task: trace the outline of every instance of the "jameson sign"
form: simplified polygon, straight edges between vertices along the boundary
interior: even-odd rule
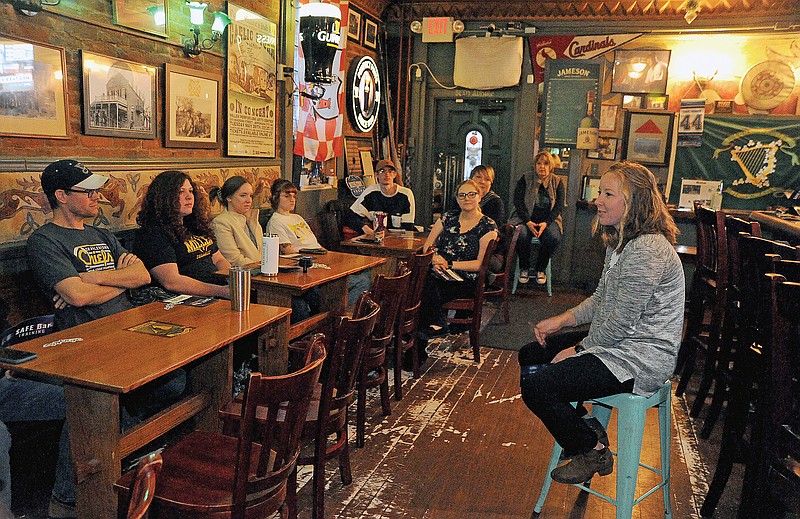
[[[572,36],[568,35],[552,36],[534,36],[528,38],[535,80],[539,82],[543,82],[545,62],[549,59],[590,59],[605,53],[633,40],[639,37],[644,33],[630,33],[624,34],[589,36]]]

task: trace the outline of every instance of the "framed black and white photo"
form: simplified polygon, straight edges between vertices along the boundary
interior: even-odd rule
[[[377,23],[370,19],[365,17],[364,25],[363,46],[372,49],[376,49],[377,45],[377,35],[378,27]]]
[[[216,148],[220,146],[220,120],[222,95],[221,90],[222,78],[220,74],[168,64],[166,66],[166,82],[165,147]]]
[[[157,112],[158,100],[157,89],[158,71],[156,67],[82,51],[83,91],[83,118],[84,134],[89,135],[146,139],[155,139],[157,135]]]
[[[638,49],[636,50],[615,50],[614,55],[614,60],[612,76],[612,92],[627,93],[658,93],[662,94],[666,92],[669,65],[671,50],[656,50]]]
[[[360,43],[361,29],[361,13],[359,12],[350,5],[348,15],[348,19],[347,34],[349,38],[357,43]]]

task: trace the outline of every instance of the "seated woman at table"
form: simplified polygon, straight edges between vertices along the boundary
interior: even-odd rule
[[[565,186],[553,172],[555,163],[554,158],[549,152],[543,151],[534,156],[534,171],[521,177],[515,187],[513,196],[514,210],[509,222],[515,225],[523,224],[517,244],[520,271],[519,282],[523,284],[528,283],[531,253],[531,241],[533,237],[538,238],[540,242],[536,263],[536,283],[542,285],[546,283],[545,271],[549,261],[559,244],[562,236],[562,212],[565,200]]]
[[[447,333],[446,313],[441,305],[454,299],[472,297],[475,291],[477,275],[489,242],[497,237],[497,226],[492,220],[481,212],[479,204],[480,189],[474,181],[466,180],[457,185],[456,198],[461,211],[446,212],[435,222],[422,250],[426,251],[433,248],[435,252],[432,259],[432,268],[428,275],[423,292],[422,305],[420,311],[420,328],[425,336],[430,337]],[[452,281],[446,280],[438,274],[449,269],[455,271],[464,281]],[[420,348],[420,354],[425,357],[424,351]]]
[[[229,288],[216,282],[222,279],[215,275],[215,271],[229,268],[230,264],[218,249],[215,241],[208,214],[208,205],[203,196],[194,196],[198,191],[190,177],[182,171],[171,170],[160,173],[153,179],[142,202],[142,208],[136,220],[140,227],[136,235],[134,247],[135,254],[143,261],[155,282],[168,291],[183,294],[229,298]]]
[[[602,177],[593,228],[607,246],[604,269],[596,292],[571,310],[536,323],[533,331],[537,342],[524,346],[520,353],[520,361],[541,355],[546,367],[524,377],[521,384],[523,401],[542,422],[573,461],[552,471],[553,480],[563,483],[578,483],[588,480],[595,473],[606,475],[612,472],[613,459],[607,445],[600,441],[604,434],[580,416],[586,412],[580,405],[577,410],[569,403],[621,393],[631,393],[647,396],[659,389],[673,372],[681,339],[684,308],[684,275],[681,262],[673,247],[678,230],[666,207],[653,174],[642,165],[630,161],[614,164]],[[591,322],[587,337],[576,346],[565,344],[546,344],[547,338],[560,330]]]
[[[296,206],[298,189],[290,180],[278,179],[273,184],[271,188],[271,205],[275,211],[268,222],[268,232],[279,236],[281,254],[296,254],[302,249],[323,249],[309,226],[302,216],[293,212]],[[371,285],[371,272],[367,270],[348,277],[348,304],[353,305],[361,294],[369,289]]]
[[[261,251],[263,231],[258,219],[260,210],[252,208],[253,187],[244,177],[236,175],[226,180],[221,187],[212,188],[209,194],[209,199],[219,201],[225,209],[212,220],[212,227],[217,245],[224,258],[228,260],[231,265],[241,266],[261,262]]]

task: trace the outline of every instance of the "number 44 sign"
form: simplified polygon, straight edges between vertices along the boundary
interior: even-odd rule
[[[701,146],[705,111],[705,99],[683,99],[681,102],[681,107],[678,120],[678,140],[677,145],[687,147],[697,147]]]

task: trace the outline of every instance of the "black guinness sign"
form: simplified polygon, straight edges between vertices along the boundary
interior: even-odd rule
[[[372,130],[377,120],[380,104],[380,80],[378,68],[374,59],[368,56],[362,56],[352,62],[348,74],[349,95],[348,112],[354,128],[361,132],[368,132]]]

